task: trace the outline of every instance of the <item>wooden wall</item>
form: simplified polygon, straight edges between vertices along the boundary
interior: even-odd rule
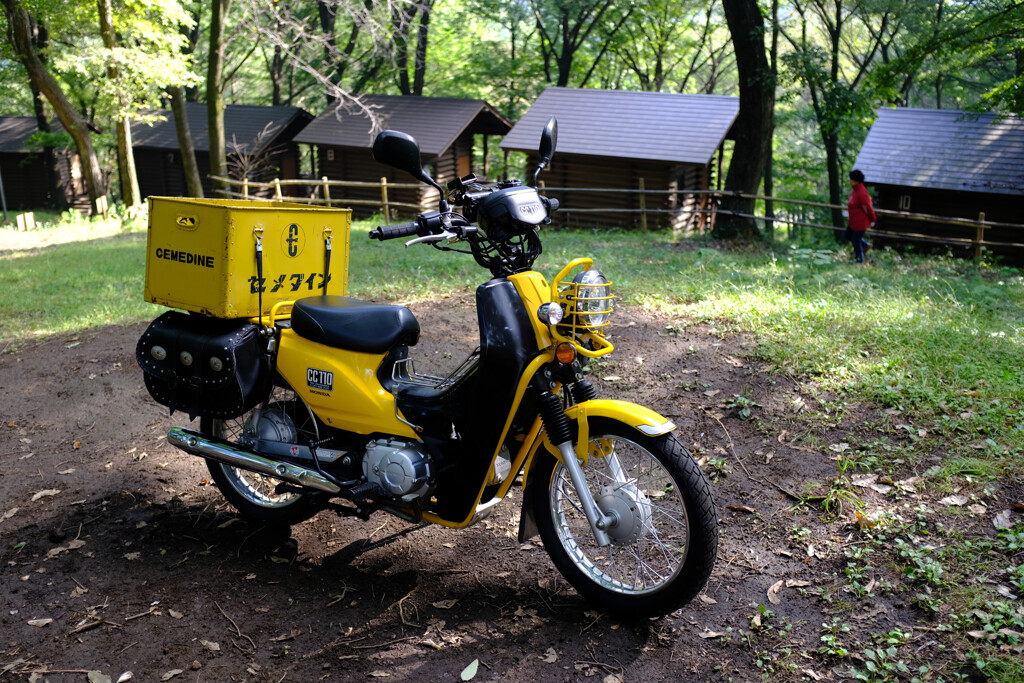
[[[59,176],[59,184],[63,191],[62,202],[55,202],[47,182],[44,161],[39,154],[9,153],[0,154],[0,170],[8,209],[14,211],[32,210],[52,206],[88,206],[88,196],[76,153],[69,151],[58,151],[56,169]]]
[[[552,163],[539,177],[546,187],[570,189],[552,190],[549,194],[559,200],[561,209],[617,209],[613,211],[560,212],[555,214],[555,224],[575,228],[587,227],[637,229],[641,226],[641,201],[639,192],[581,192],[571,188],[607,188],[613,190],[638,190],[641,177],[647,191],[669,191],[671,194],[646,194],[647,229],[670,228],[681,230],[700,230],[708,219],[706,215],[693,212],[709,203],[708,196],[689,194],[686,190],[707,190],[710,186],[710,170],[707,166],[562,154],[556,154]],[[533,156],[528,162],[528,179],[532,174],[538,159]],[[656,210],[681,210],[681,213],[655,213]]]
[[[986,221],[1013,223],[1024,223],[1024,197],[1012,195],[952,191],[900,186],[878,185],[871,187],[875,208],[880,209],[978,221],[980,213],[984,212]],[[976,228],[901,218],[897,216],[880,216],[876,227],[881,230],[946,238],[975,239]],[[1024,231],[1007,228],[988,228],[983,239],[1024,245]],[[913,244],[918,251],[947,251],[951,246],[908,240],[905,244]],[[1020,248],[1002,250],[990,247],[995,252],[1017,254],[1017,259],[1022,259]],[[973,246],[953,246],[954,253],[973,253]],[[886,237],[875,242],[897,246],[898,240]]]

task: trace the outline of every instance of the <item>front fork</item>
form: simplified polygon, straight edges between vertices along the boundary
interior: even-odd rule
[[[598,506],[588,486],[582,466],[572,443],[572,434],[569,421],[564,412],[560,399],[545,387],[538,385],[540,412],[548,438],[561,455],[563,464],[568,472],[575,488],[583,511],[591,527],[597,544],[603,548],[612,542],[607,531],[619,521],[613,516],[606,515]],[[589,436],[581,432],[578,436],[582,453],[586,454],[589,447]]]

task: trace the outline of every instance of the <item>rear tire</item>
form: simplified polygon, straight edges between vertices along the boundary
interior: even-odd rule
[[[213,481],[224,496],[239,512],[243,517],[273,525],[294,525],[310,519],[323,509],[316,496],[289,492],[278,493],[277,488],[281,480],[207,459],[206,462]],[[294,395],[292,391],[275,388],[269,403],[262,405],[264,409],[274,407],[290,417],[299,435],[316,440],[316,423],[306,407]],[[199,430],[204,434],[237,444],[246,433],[247,422],[252,418],[255,408],[236,418],[224,420],[201,417]]]
[[[566,468],[550,453],[543,451],[533,469],[531,489],[533,511],[545,547],[556,567],[577,591],[599,607],[628,618],[644,618],[668,614],[692,600],[707,585],[717,554],[718,535],[717,518],[709,482],[697,463],[673,434],[649,438],[626,424],[608,419],[591,419],[590,458],[584,472],[593,496],[604,513],[616,515],[619,521],[609,532],[613,542],[605,548],[597,545]],[[595,447],[607,454],[596,458]]]

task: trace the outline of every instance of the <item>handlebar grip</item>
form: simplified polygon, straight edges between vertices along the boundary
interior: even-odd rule
[[[405,237],[418,234],[419,230],[419,223],[416,221],[409,221],[409,222],[380,226],[374,230],[369,232],[370,239],[377,239],[381,241]]]
[[[560,204],[558,200],[554,198],[545,197],[544,199],[548,209],[549,214],[553,213],[558,210]]]

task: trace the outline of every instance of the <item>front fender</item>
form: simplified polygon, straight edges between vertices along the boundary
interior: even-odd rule
[[[669,432],[676,428],[674,423],[651,409],[625,401],[605,399],[597,399],[573,405],[565,411],[567,418],[578,425],[578,434],[575,451],[582,463],[586,464],[588,458],[589,422],[589,418],[604,418],[614,420],[630,426],[646,436],[655,437]],[[561,460],[560,454],[545,433],[544,444],[548,451]]]
[[[636,404],[617,400],[596,399],[571,406],[565,413],[569,420],[577,424],[578,432],[575,450],[578,459],[585,465],[589,457],[589,418],[598,418],[614,420],[629,426],[644,435],[651,437],[663,435],[675,429],[674,423],[651,409]],[[524,483],[524,494],[519,533],[520,542],[530,539],[539,533],[533,516],[534,512],[533,506],[527,503],[530,499],[529,487],[538,485],[533,476],[533,467],[537,446],[535,445],[525,466]],[[551,454],[560,461],[563,457],[545,433],[540,441]]]

